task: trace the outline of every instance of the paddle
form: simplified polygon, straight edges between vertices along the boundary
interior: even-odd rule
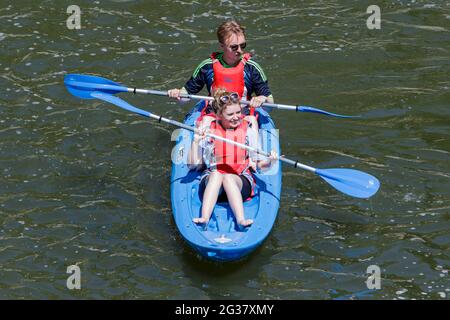
[[[75,74],[69,74],[65,76],[64,82],[68,89],[72,88],[79,91],[81,96],[82,95],[87,99],[91,91],[97,91],[112,94],[123,92],[128,92],[148,94],[163,96],[168,96],[168,91],[162,91],[141,89],[125,87],[112,81],[98,76]],[[359,116],[350,116],[337,114],[309,106],[298,106],[279,104],[267,103],[263,103],[261,107],[267,107],[276,109],[291,110],[299,112],[306,112],[317,113],[340,118],[350,118],[361,117]],[[181,94],[180,97],[185,98],[201,100],[213,100],[213,97],[195,95],[185,94]],[[249,101],[241,100],[241,104],[249,105]],[[83,95],[82,91],[86,91]]]
[[[301,168],[312,172],[318,175],[336,189],[348,195],[359,198],[368,198],[375,194],[378,190],[380,185],[379,181],[374,177],[366,173],[357,170],[349,169],[317,169],[286,158],[280,155],[279,160],[292,165],[297,168]],[[115,105],[126,110],[151,118],[171,124],[196,133],[200,133],[198,129],[176,121],[159,116],[133,106],[118,97],[103,92],[93,91],[77,90],[72,87],[68,88],[69,92],[80,98],[87,99],[97,98]],[[264,156],[269,157],[270,153],[218,136],[210,133],[206,133],[207,136],[232,144]]]

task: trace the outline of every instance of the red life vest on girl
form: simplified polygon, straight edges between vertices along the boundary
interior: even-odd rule
[[[231,144],[215,139],[214,140],[214,153],[216,160],[216,169],[221,173],[226,173],[239,175],[243,173],[244,171],[249,170],[249,158],[247,150]],[[211,122],[211,127],[212,133],[222,137],[246,145],[247,130],[250,124],[246,120],[242,119],[241,125],[235,129],[226,130],[216,121]]]

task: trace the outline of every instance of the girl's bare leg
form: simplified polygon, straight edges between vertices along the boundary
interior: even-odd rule
[[[232,209],[235,216],[238,224],[245,227],[251,225],[254,221],[251,219],[245,219],[244,215],[243,198],[242,200],[241,190],[243,186],[242,181],[240,177],[234,174],[225,174],[223,178],[223,186],[227,195],[229,204]]]
[[[204,193],[202,203],[202,216],[199,218],[194,218],[193,221],[195,223],[199,223],[203,224],[208,222],[218,198],[219,193],[222,186],[223,176],[220,172],[213,172],[205,179],[208,179]]]

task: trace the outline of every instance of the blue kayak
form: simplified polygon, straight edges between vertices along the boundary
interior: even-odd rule
[[[254,220],[253,224],[249,227],[241,229],[237,224],[232,211],[228,203],[217,203],[212,214],[209,222],[206,226],[193,223],[192,219],[201,216],[201,200],[199,196],[199,185],[202,172],[188,169],[187,159],[193,137],[193,133],[186,130],[181,130],[176,140],[176,144],[172,154],[171,198],[174,220],[182,236],[193,249],[206,258],[218,261],[231,261],[239,259],[249,254],[263,242],[270,232],[276,219],[280,203],[281,183],[282,172],[279,161],[264,173],[255,173],[256,187],[254,196],[249,200],[244,202],[245,218]],[[278,133],[269,114],[260,108],[257,108],[259,115],[258,119],[260,131],[260,148],[269,152],[273,150],[280,154]],[[196,104],[183,122],[193,127],[204,105],[203,101]]]

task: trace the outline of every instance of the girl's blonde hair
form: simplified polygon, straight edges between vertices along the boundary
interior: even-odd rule
[[[222,88],[218,88],[214,91],[213,96],[214,100],[212,102],[212,107],[216,115],[221,115],[224,110],[227,106],[231,104],[231,102],[229,103],[224,103],[221,101],[221,97],[226,96],[230,96],[232,93],[225,90],[225,89]]]

